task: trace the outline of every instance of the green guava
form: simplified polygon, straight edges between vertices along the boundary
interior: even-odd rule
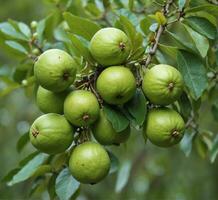
[[[44,113],[54,113],[63,114],[64,101],[68,93],[67,91],[62,92],[58,93],[55,93],[51,91],[47,90],[40,86],[39,87],[37,91],[36,98],[36,102],[40,110]]]
[[[172,103],[178,99],[182,93],[184,85],[182,76],[180,72],[175,68],[171,66],[163,64],[160,64],[153,67],[145,73],[144,80],[143,78],[142,88],[144,93],[150,101],[151,103],[161,105],[167,105]]]
[[[100,115],[97,121],[93,124],[92,128],[92,132],[95,138],[100,144],[105,145],[110,145],[114,144],[115,145],[119,145],[119,144],[127,141],[130,135],[130,128],[129,126],[124,130],[120,132],[116,132],[109,120],[107,119],[106,115],[102,109],[100,112]]]
[[[69,168],[71,172],[75,179],[82,183],[89,184],[94,184],[100,181],[107,176],[108,173],[110,168],[110,160],[109,156],[107,152],[100,144],[93,142],[85,142],[76,147],[73,151],[70,158],[69,164]]]
[[[64,114],[66,117],[73,125],[78,126],[87,126],[95,122],[98,118],[100,109],[98,101],[94,94],[89,91],[83,90],[77,90],[70,93],[65,100],[64,105]]]
[[[30,136],[30,140],[34,147],[43,152],[50,154],[55,154],[63,152],[70,146],[73,140],[73,135],[74,131],[72,127],[68,121],[66,120],[64,116],[57,114],[53,113],[49,113],[41,116],[35,120],[30,129],[29,136]]]
[[[153,108],[155,109],[151,109],[148,113],[146,125],[145,130],[145,135],[146,133],[148,139],[154,144],[161,147],[169,147],[178,143],[179,143],[182,138],[184,133],[185,125],[184,121],[180,114],[175,111],[175,110],[168,108]]]
[[[115,28],[104,28],[95,33],[95,34],[91,40],[90,45],[90,52],[97,62],[104,66],[119,65],[124,63],[128,57],[130,53],[130,44],[129,40],[127,36],[124,32],[119,29]]]
[[[130,100],[133,96],[136,90],[136,81],[134,76],[131,71],[127,68],[123,66],[113,66],[105,69],[99,76],[96,84],[97,90],[103,99],[103,100],[109,104],[111,104],[118,105],[123,104]]]
[[[77,66],[76,62],[74,60],[69,54],[62,50],[56,49],[51,49],[46,51],[37,58],[39,59],[35,62],[34,69],[34,74],[38,83],[44,88],[48,90],[50,90],[54,92],[59,92],[63,91],[71,85],[74,81],[76,76]]]

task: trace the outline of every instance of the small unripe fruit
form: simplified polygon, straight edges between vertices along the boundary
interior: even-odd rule
[[[104,28],[95,33],[95,34],[91,40],[90,45],[90,52],[97,62],[104,66],[119,65],[124,63],[128,57],[130,53],[130,44],[129,40],[127,36],[124,32],[119,29],[115,28]]]
[[[38,22],[36,21],[32,21],[30,25],[32,29],[36,29],[36,28],[38,24]]]
[[[144,131],[148,139],[154,144],[161,147],[169,147],[174,145],[180,142],[182,138],[184,133],[185,125],[183,118],[181,117],[179,113],[178,113],[172,109],[166,108],[157,108],[150,110],[148,113],[147,120]]]
[[[109,120],[107,119],[105,114],[103,110],[101,110],[100,113],[100,115],[98,119],[94,124],[92,128],[92,132],[95,138],[100,144],[105,145],[119,145],[119,144],[127,141],[130,135],[130,128],[129,126],[124,130],[120,132],[116,132]]]
[[[50,90],[54,92],[60,92],[66,90],[74,81],[76,76],[77,66],[76,62],[74,60],[69,54],[62,50],[56,49],[51,49],[46,51],[37,58],[39,59],[35,62],[34,69],[34,74],[39,84],[44,88],[48,90]]]
[[[64,103],[64,114],[66,117],[73,125],[78,126],[87,126],[95,122],[98,118],[100,109],[98,101],[94,94],[88,91],[84,90],[78,90],[71,92],[67,97]]]
[[[70,146],[73,140],[73,129],[69,122],[62,116],[58,114],[50,113],[41,116],[35,120],[30,129],[30,133],[29,134],[31,143],[32,143],[34,147],[43,152],[50,154],[55,154],[63,152]]]
[[[32,50],[32,52],[34,55],[38,55],[40,53],[39,49],[36,48]]]
[[[127,68],[123,66],[111,66],[113,67],[106,68],[99,76],[97,80],[97,90],[105,102],[116,105],[119,104],[123,104],[125,103],[132,98],[136,90],[136,81],[134,76],[131,71]]]
[[[47,90],[40,86],[38,87],[36,98],[36,102],[40,110],[44,113],[54,113],[63,114],[63,109],[64,101],[68,93],[69,92],[65,91],[60,93],[55,93],[51,91]]]
[[[171,66],[163,64],[160,64],[153,67],[146,72],[143,80],[142,87],[144,93],[150,101],[151,103],[161,105],[167,105],[172,103],[178,99],[182,93],[184,85],[182,76],[180,72],[175,68]]]
[[[108,173],[110,168],[110,159],[108,154],[104,148],[101,145],[94,142],[86,142],[82,144],[81,144],[74,149],[71,155],[69,163],[69,168],[71,172],[75,179],[76,179],[80,182],[86,184],[95,184],[97,183],[107,176]]]

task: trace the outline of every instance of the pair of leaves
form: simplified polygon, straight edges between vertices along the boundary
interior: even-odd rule
[[[104,105],[103,109],[106,114],[107,118],[111,123],[113,127],[117,132],[121,132],[122,131],[128,127],[130,122],[132,122],[136,127],[136,125],[141,126],[144,122],[146,117],[147,109],[147,103],[145,98],[144,95],[141,90],[137,90],[133,98],[128,102],[124,105],[124,108],[113,107],[108,105]]]

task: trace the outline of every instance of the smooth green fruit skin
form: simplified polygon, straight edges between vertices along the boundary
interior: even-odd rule
[[[100,181],[107,176],[108,173],[110,168],[110,159],[108,154],[104,148],[99,144],[94,142],[86,142],[82,144],[81,144],[74,149],[71,155],[69,163],[69,168],[71,172],[75,179],[76,179],[80,182],[86,184],[94,184]]]
[[[160,64],[153,67],[145,73],[144,80],[143,78],[142,88],[144,93],[150,101],[151,103],[161,105],[167,105],[172,103],[178,99],[182,93],[184,85],[182,76],[180,72],[175,68],[171,66],[163,64]],[[170,89],[169,84],[172,83],[174,87]]]
[[[64,105],[64,114],[65,116],[73,125],[78,126],[87,126],[95,122],[99,116],[100,109],[98,101],[94,94],[88,91],[84,90],[77,90],[70,93],[65,100]]]
[[[184,132],[185,124],[183,118],[175,110],[168,108],[157,108],[150,110],[148,113],[145,131],[146,134],[148,139],[154,144],[161,147],[169,147],[179,143],[183,136]],[[175,131],[179,132],[177,136],[173,136],[173,134],[174,130]]]
[[[62,92],[58,93],[55,93],[51,91],[47,90],[40,86],[39,87],[37,91],[36,97],[36,101],[37,105],[42,112],[45,113],[54,113],[63,114],[64,101],[68,93],[67,91]]]
[[[96,33],[91,40],[90,45],[90,52],[97,62],[104,66],[119,65],[124,63],[128,57],[130,53],[130,44],[129,40],[127,36],[124,32],[119,29],[115,28],[103,28]],[[125,47],[123,48],[120,46],[124,45]]]
[[[113,66],[105,69],[99,76],[97,80],[96,87],[97,85],[97,90],[103,99],[103,100],[109,104],[120,105],[125,103],[130,100],[133,96],[136,90],[136,81],[134,76],[131,71],[127,68],[123,66]]]
[[[106,115],[102,109],[100,112],[100,115],[98,119],[94,124],[92,128],[92,132],[95,138],[100,144],[105,145],[119,145],[119,144],[127,141],[130,135],[130,128],[129,126],[124,130],[120,132],[116,132],[109,120],[106,117]]]
[[[76,76],[77,66],[76,62],[73,59],[69,54],[62,50],[56,49],[51,49],[46,51],[37,58],[39,59],[35,62],[34,69],[34,74],[38,83],[44,88],[48,90],[50,90],[54,92],[59,92],[63,91],[69,87],[74,81]]]
[[[70,146],[73,140],[73,135],[74,131],[72,127],[68,121],[66,120],[64,116],[57,114],[53,113],[49,113],[41,116],[35,120],[30,129],[30,133],[29,134],[31,143],[32,143],[34,147],[41,151],[45,153],[51,154],[55,154],[63,152]]]

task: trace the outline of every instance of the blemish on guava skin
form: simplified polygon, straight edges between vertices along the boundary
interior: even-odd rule
[[[122,99],[124,97],[120,94],[119,94],[115,97],[118,99]]]
[[[120,47],[121,51],[124,51],[125,50],[125,46],[127,46],[122,42],[119,43],[119,49]]]
[[[32,134],[35,139],[38,135],[39,133],[39,131],[35,129],[32,129]]]

